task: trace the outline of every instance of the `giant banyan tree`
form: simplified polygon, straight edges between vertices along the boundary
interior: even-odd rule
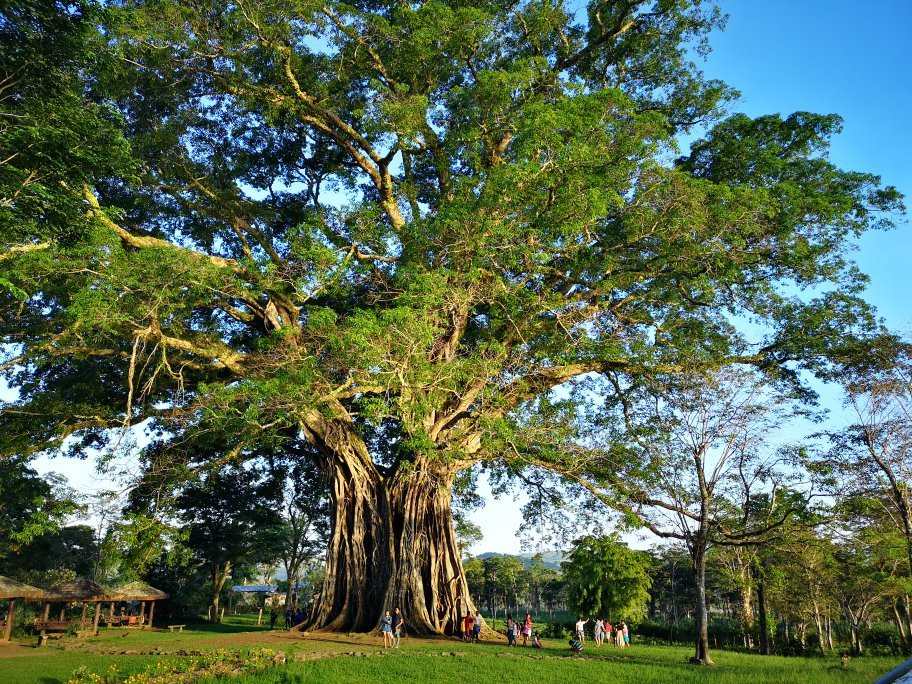
[[[5,456],[59,450],[80,453],[117,444],[125,427],[142,426],[153,439],[143,456],[150,480],[216,463],[240,463],[272,449],[316,460],[329,483],[333,515],[326,578],[310,621],[313,629],[375,629],[384,608],[398,604],[417,631],[454,633],[462,610],[472,609],[450,513],[454,478],[472,467],[551,472],[577,486],[610,488],[611,472],[585,453],[587,392],[600,382],[625,387],[650,374],[738,363],[756,365],[786,382],[825,368],[855,338],[875,331],[875,318],[858,295],[863,277],[845,255],[853,236],[885,222],[899,206],[897,194],[872,175],[839,170],[826,157],[828,140],[841,126],[835,115],[727,116],[736,92],[704,76],[695,63],[724,19],[712,3],[697,0],[505,1],[138,0],[104,3],[15,0],[3,12],[1,82],[9,92],[0,121],[0,375],[17,392],[0,413],[0,449]],[[675,142],[693,130],[699,137],[684,154]]]

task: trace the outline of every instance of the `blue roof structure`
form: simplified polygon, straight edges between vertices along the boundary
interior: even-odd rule
[[[271,593],[276,591],[278,587],[275,585],[236,585],[232,587],[232,591],[243,593]]]

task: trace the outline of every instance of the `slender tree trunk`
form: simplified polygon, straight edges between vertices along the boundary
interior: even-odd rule
[[[708,626],[708,614],[705,589],[706,574],[705,547],[699,540],[693,554],[693,561],[695,576],[696,600],[695,604],[696,614],[696,634],[695,655],[691,660],[692,664],[712,665],[714,664],[709,655]]]
[[[909,633],[910,643],[910,648],[912,648],[912,606],[910,606],[910,598],[907,594],[903,598],[903,603],[906,622],[907,628],[907,632]]]
[[[900,634],[902,645],[904,650],[908,651],[912,645],[912,639],[907,633],[906,627],[899,612],[898,601],[894,600],[892,603],[892,610],[895,623]]]
[[[209,619],[211,623],[219,623],[221,620],[221,615],[219,611],[220,594],[229,574],[231,567],[231,561],[226,561],[223,568],[218,562],[213,568],[212,583],[212,596],[209,614]]]
[[[818,646],[822,655],[825,654],[824,632],[822,620],[817,599],[815,597],[813,601],[815,625],[817,634]]]
[[[417,459],[390,478],[383,478],[366,453],[355,444],[346,446],[337,440],[335,449],[327,455],[323,468],[330,482],[330,494],[333,513],[331,535],[327,551],[324,583],[314,603],[306,629],[330,631],[369,631],[377,628],[384,610],[400,607],[408,630],[421,633],[459,634],[461,615],[476,609],[470,598],[452,520],[451,507],[451,489],[455,472],[441,465]]]
[[[740,604],[739,607],[739,616],[743,637],[744,647],[748,649],[753,649],[753,641],[752,637],[755,621],[753,607],[753,594],[752,587],[749,582],[749,575],[745,571],[742,577],[742,584],[739,593]]]
[[[771,655],[771,648],[769,635],[768,620],[765,591],[765,582],[761,572],[757,585],[758,612],[759,630],[759,651],[761,655]]]
[[[835,650],[833,639],[832,630],[832,618],[828,614],[826,622],[826,635],[828,648],[831,653]]]

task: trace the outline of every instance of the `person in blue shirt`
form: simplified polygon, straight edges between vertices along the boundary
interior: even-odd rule
[[[387,611],[381,621],[381,632],[383,635],[385,647],[392,647],[392,618],[389,611]]]

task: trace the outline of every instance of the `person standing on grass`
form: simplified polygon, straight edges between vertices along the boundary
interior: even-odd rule
[[[623,636],[623,632],[622,628],[623,622],[616,624],[615,633],[615,644],[617,648],[624,648]]]
[[[284,614],[285,626],[286,631],[291,629],[292,623],[292,613],[290,607],[286,607]]]
[[[404,624],[404,620],[400,608],[397,606],[392,617],[393,641],[393,648],[400,648],[401,633]]]
[[[274,630],[278,615],[276,608],[273,606],[270,612],[270,630]]]
[[[598,618],[595,623],[594,628],[594,639],[596,647],[600,647],[604,639],[604,621],[600,618]]]
[[[576,623],[576,632],[577,640],[584,644],[585,638],[584,629],[586,624],[590,621],[588,617],[584,622],[581,616]]]
[[[476,642],[480,641],[480,631],[482,623],[482,617],[480,611],[476,611],[474,622],[473,631],[473,641]]]
[[[532,636],[533,623],[531,617],[529,613],[527,613],[522,630],[523,641],[523,645],[526,647],[528,639]]]
[[[392,618],[389,611],[386,611],[385,615],[382,619],[381,624],[381,633],[383,634],[384,642],[384,646],[388,648],[392,646]]]
[[[508,643],[509,646],[516,646],[516,624],[511,615],[507,616],[506,624]]]
[[[474,624],[474,619],[470,611],[468,611],[464,619],[464,625],[463,638],[465,641],[469,641],[473,632]]]
[[[623,643],[625,648],[629,646],[630,640],[629,629],[625,621],[622,624]]]

